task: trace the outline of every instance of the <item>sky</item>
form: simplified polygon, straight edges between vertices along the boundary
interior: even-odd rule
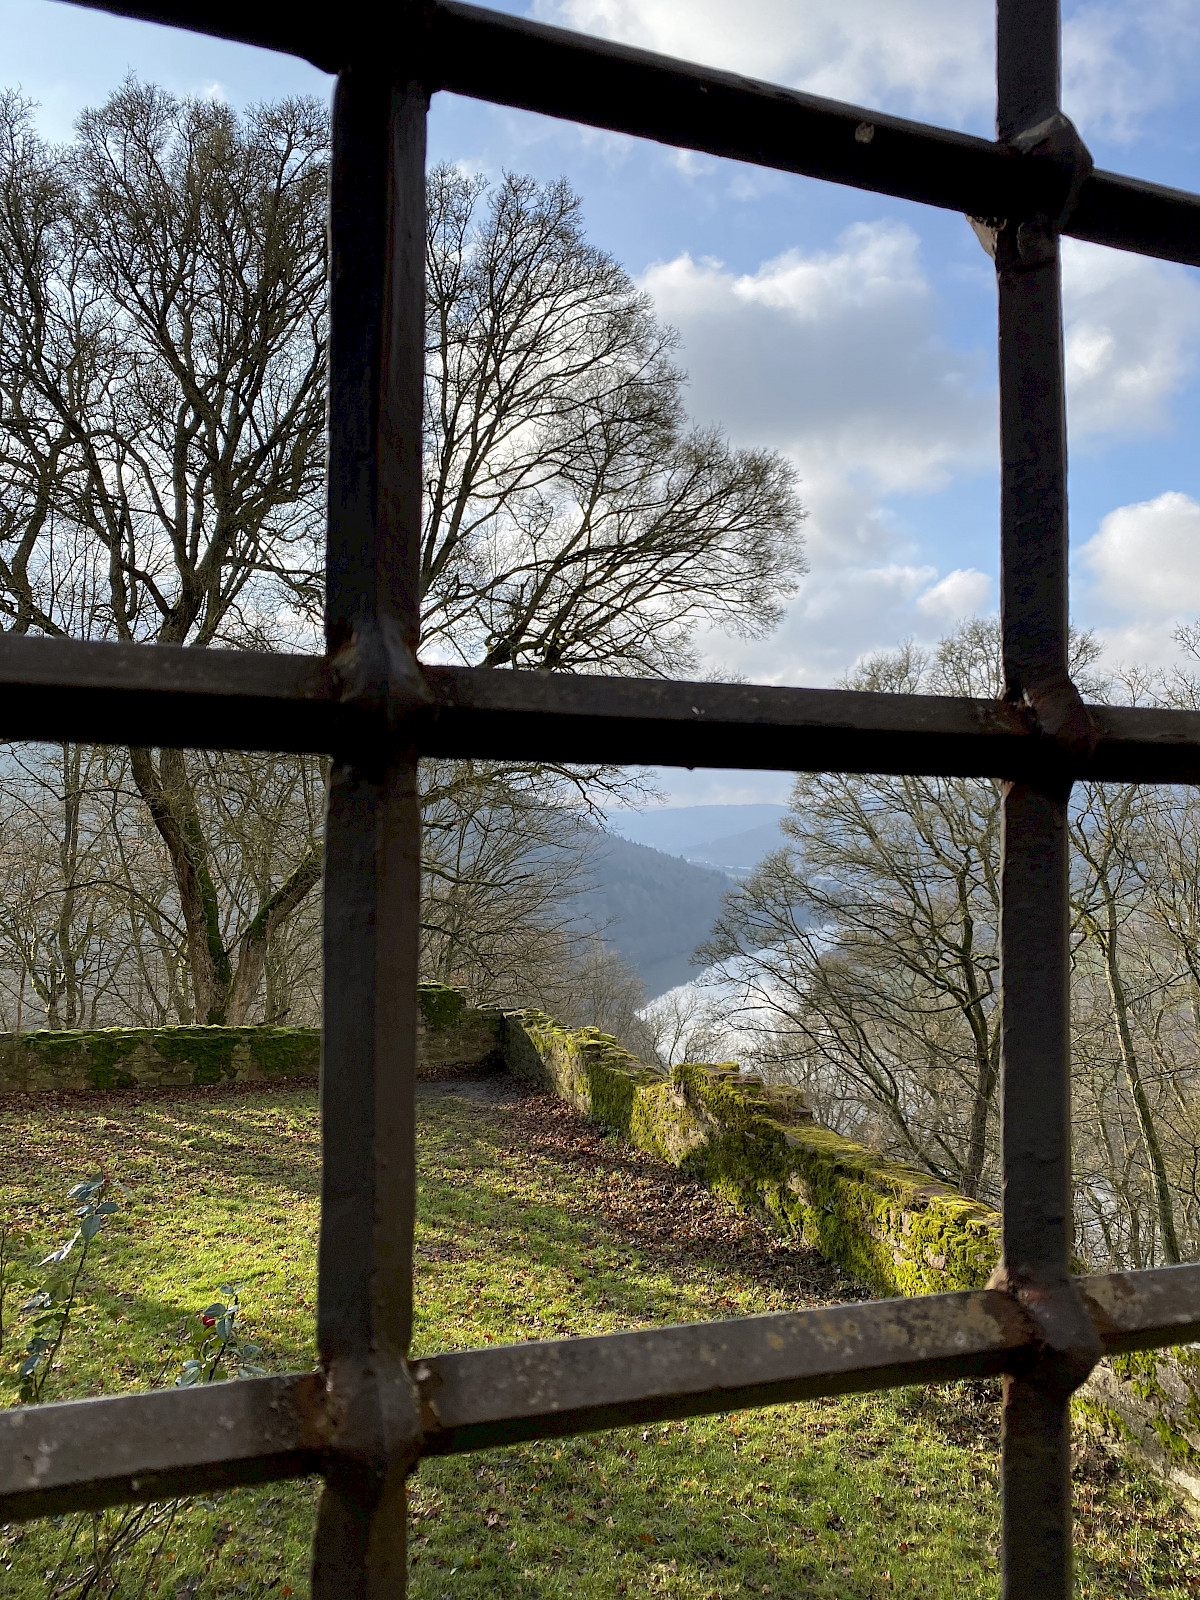
[[[964,618],[996,607],[998,488],[994,270],[964,219],[950,214],[439,94],[430,113],[430,157],[490,175],[513,169],[547,179],[565,175],[581,195],[589,237],[618,258],[679,333],[691,415],[740,443],[784,450],[799,470],[810,569],[778,630],[763,641],[704,638],[709,675],[802,686],[834,684],[863,656],[910,638],[932,644]],[[1200,278],[1197,271],[1066,240],[1063,247],[1071,465],[1072,620],[1097,632],[1110,662],[1167,665],[1174,657],[1173,629],[1200,614]],[[989,0],[518,0],[502,8],[885,111],[991,136],[992,8]],[[1064,102],[1100,167],[1185,188],[1200,188],[1200,16],[1195,0],[1069,0],[1064,6]],[[331,81],[302,62],[44,0],[3,0],[5,83],[36,100],[46,136],[67,139],[78,110],[101,99],[131,70],[178,93],[220,96],[238,106],[295,92],[328,96]],[[661,789],[673,804],[786,799],[787,776],[663,772]]]

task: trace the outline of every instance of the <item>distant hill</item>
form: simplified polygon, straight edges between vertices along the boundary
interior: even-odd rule
[[[700,864],[716,868],[739,879],[748,875],[782,840],[778,825],[789,809],[782,804],[754,803],[662,808],[642,812],[614,811],[607,818],[609,829],[627,839]]]
[[[692,952],[707,936],[734,881],[724,873],[610,834],[597,833],[588,853],[588,874],[592,884],[572,900],[577,922],[599,930],[602,937],[640,974],[650,999],[697,976],[699,969],[691,964]]]
[[[605,818],[610,831],[628,840],[672,854],[695,858],[702,848],[729,841],[736,835],[776,824],[788,809],[785,805],[768,803],[666,807],[643,811],[614,810]]]
[[[691,846],[686,851],[686,858],[691,861],[703,863],[740,877],[749,874],[770,852],[779,848],[783,839],[776,819],[751,828]]]

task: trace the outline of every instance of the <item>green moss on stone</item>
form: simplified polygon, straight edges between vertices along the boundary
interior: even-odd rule
[[[1105,1435],[1118,1442],[1137,1449],[1140,1443],[1135,1433],[1115,1409],[1090,1395],[1078,1393],[1071,1398],[1072,1412],[1095,1423]]]
[[[1112,1357],[1110,1363],[1113,1372],[1145,1406],[1149,1424],[1171,1461],[1195,1474],[1200,1470],[1200,1452],[1187,1435],[1200,1436],[1200,1359],[1192,1348],[1177,1348],[1170,1352],[1136,1351]],[[1187,1401],[1181,1406],[1162,1381],[1160,1368],[1165,1360],[1174,1367],[1187,1392]]]
[[[88,1083],[92,1088],[109,1090],[131,1087],[136,1081],[132,1074],[120,1068],[119,1063],[128,1057],[147,1034],[140,1030],[120,1029],[106,1029],[82,1036],[90,1063],[87,1072]]]
[[[969,1201],[914,1169],[904,1167],[811,1123],[798,1091],[774,1090],[730,1064],[684,1063],[668,1074],[640,1063],[612,1038],[593,1029],[570,1030],[539,1013],[524,1013],[520,1022],[556,1090],[568,1101],[661,1158],[678,1165],[740,1207],[764,1212],[883,1294],[910,1294],[982,1286],[991,1274],[999,1254],[999,1217],[989,1208]]]
[[[273,1079],[311,1076],[318,1070],[320,1050],[320,1029],[313,1027],[292,1028],[280,1027],[260,1027],[246,1030],[250,1055],[258,1070],[264,1077]]]
[[[227,1028],[213,1025],[156,1029],[153,1034],[153,1045],[158,1054],[166,1060],[181,1061],[192,1068],[192,1083],[197,1086],[235,1080],[234,1053],[240,1040],[249,1030]]]
[[[418,1002],[426,1027],[432,1030],[441,1030],[452,1026],[458,1022],[466,1005],[466,997],[461,990],[442,983],[423,983],[418,986]]]
[[[79,1030],[38,1030],[21,1035],[21,1044],[39,1059],[49,1065],[53,1065],[71,1057],[81,1050],[87,1035]]]

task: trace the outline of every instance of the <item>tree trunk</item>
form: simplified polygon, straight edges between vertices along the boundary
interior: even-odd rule
[[[185,760],[181,751],[162,750],[157,771],[151,751],[143,747],[129,748],[133,779],[167,848],[183,917],[197,1021],[221,1024],[232,976],[229,958],[221,935],[218,898],[208,865],[206,845]]]
[[[1182,1258],[1176,1230],[1173,1203],[1163,1155],[1144,1086],[1128,1020],[1128,1006],[1119,964],[1116,908],[1112,895],[1105,895],[1106,924],[1099,937],[1126,1081],[1134,1106],[1140,1134],[1149,1162],[1157,1210],[1160,1236],[1164,1255],[1171,1264],[1179,1263]]]
[[[263,904],[238,944],[237,961],[224,1006],[224,1021],[231,1026],[242,1025],[258,990],[271,938],[319,881],[321,870],[321,849],[315,843],[308,848],[286,880]]]
[[[966,1163],[964,1168],[961,1185],[964,1194],[973,1199],[978,1198],[986,1156],[986,1138],[989,1119],[995,1095],[999,1072],[998,1048],[1000,1035],[997,1029],[991,1037],[976,1038],[976,1081],[974,1093]]]
[[[63,791],[62,833],[59,844],[59,862],[63,888],[56,921],[55,936],[63,1006],[61,1025],[73,1030],[82,1023],[82,998],[74,939],[80,817],[82,796],[80,747],[63,743],[60,747]]]
[[[967,1003],[962,1009],[972,1035],[975,1058],[975,1080],[967,1155],[961,1179],[961,1188],[970,1199],[978,1197],[986,1155],[986,1139],[989,1117],[995,1096],[999,1069],[998,1048],[1000,1032],[990,1030],[982,1002],[974,956],[974,920],[971,915],[965,886],[960,880],[959,894],[963,926],[960,966]]]

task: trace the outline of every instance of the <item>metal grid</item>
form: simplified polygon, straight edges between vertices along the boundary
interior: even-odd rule
[[[420,1455],[854,1390],[1003,1373],[1003,1593],[1026,1600],[1066,1597],[1071,1589],[1068,1398],[1101,1355],[1200,1338],[1200,1265],[1083,1278],[1070,1276],[1066,803],[1075,778],[1191,783],[1200,779],[1200,714],[1082,706],[1067,672],[1065,441],[1058,235],[1200,265],[1200,198],[1096,171],[1060,109],[1057,0],[998,0],[998,142],[911,123],[444,0],[402,5],[389,16],[386,52],[376,11],[346,6],[329,17],[260,0],[87,4],[289,52],[337,74],[333,156],[327,657],[318,659],[0,637],[0,737],[119,741],[193,746],[325,751],[333,754],[325,882],[324,1154],[318,1326],[322,1372],[6,1411],[0,1418],[0,1521],[309,1473],[324,1475],[312,1570],[316,1600],[404,1594],[404,1480]],[[987,1290],[450,1354],[409,1363],[419,826],[414,768],[419,754],[977,776],[1003,779],[1003,1269]],[[424,131],[428,97],[443,89],[967,213],[996,257],[998,279],[1002,442],[1001,611],[1007,698],[999,701],[632,681],[417,666],[424,243]]]

